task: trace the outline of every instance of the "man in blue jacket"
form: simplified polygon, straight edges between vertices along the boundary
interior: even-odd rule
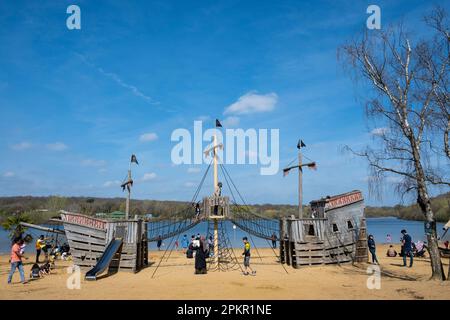
[[[182,239],[181,242],[181,243],[183,250],[187,250],[189,245],[189,242],[187,238],[187,235],[185,234]]]
[[[402,242],[404,250],[403,259],[403,265],[405,268],[406,264],[406,258],[409,253],[410,258],[410,262],[409,267],[411,268],[413,264],[413,258],[412,243],[412,239],[405,229],[404,228],[401,232],[403,235]]]

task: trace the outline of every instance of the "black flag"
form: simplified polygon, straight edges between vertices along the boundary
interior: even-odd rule
[[[216,119],[216,123],[215,126],[218,127],[222,127],[222,125],[218,119]]]
[[[131,157],[131,163],[135,162],[137,165],[139,164],[135,155],[133,154]]]
[[[302,140],[299,140],[297,146],[298,150],[299,149],[303,147],[307,147],[306,146]]]

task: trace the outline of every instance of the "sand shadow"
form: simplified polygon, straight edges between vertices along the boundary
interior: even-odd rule
[[[401,267],[406,267],[402,264],[394,263],[389,264],[392,266]]]

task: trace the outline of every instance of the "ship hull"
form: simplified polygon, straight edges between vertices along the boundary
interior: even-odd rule
[[[350,262],[367,262],[367,239],[364,210],[365,206],[360,192],[355,191],[350,193],[328,198],[311,203],[312,209],[319,217],[298,219],[294,217],[281,219],[280,224],[281,241],[280,250],[281,262],[295,267],[330,264],[338,264]]]
[[[148,264],[147,229],[146,224],[141,220],[124,220],[110,221],[91,217],[79,214],[66,212],[61,214],[61,218],[70,248],[73,259],[73,263],[83,269],[88,269],[94,267],[105,251],[106,247],[112,239],[117,238],[123,239],[123,244],[120,257],[120,261],[114,261],[119,270],[136,272]]]

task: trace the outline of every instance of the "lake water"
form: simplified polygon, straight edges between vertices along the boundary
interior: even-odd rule
[[[368,234],[373,234],[377,243],[386,243],[386,234],[390,234],[392,238],[392,242],[398,243],[401,237],[400,230],[406,229],[415,242],[419,240],[425,241],[426,237],[424,234],[424,223],[420,221],[411,221],[387,217],[389,218],[367,218],[367,224]],[[255,237],[249,237],[249,234],[237,228],[233,230],[233,223],[227,220],[224,225],[231,242],[234,247],[239,247],[243,245],[241,240],[243,236],[248,236],[254,247],[267,247],[270,245],[266,240]],[[7,232],[0,228],[0,254],[4,254],[10,252],[10,242]],[[207,232],[207,222],[201,222],[193,228],[185,232],[189,239],[191,235],[199,233],[203,235]],[[443,223],[437,223],[437,233],[441,236],[443,232]],[[34,243],[27,245],[26,252],[30,253],[34,253]],[[163,241],[163,249],[166,249],[172,239],[167,239]],[[150,250],[156,250],[156,243],[152,242],[149,246]],[[450,231],[443,239],[450,240]],[[40,233],[39,231],[33,231],[32,234],[34,236]],[[180,245],[182,236],[180,235],[179,239]],[[172,244],[175,240],[174,238]]]

